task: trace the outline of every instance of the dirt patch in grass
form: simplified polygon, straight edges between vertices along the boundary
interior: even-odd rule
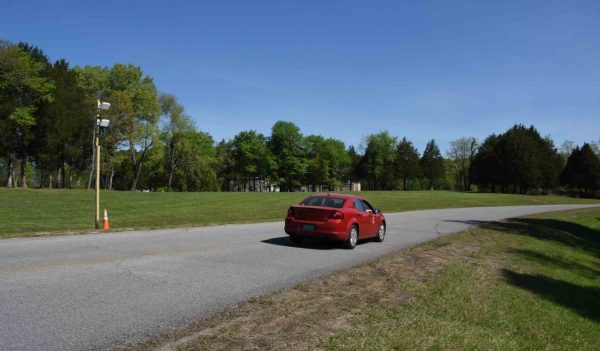
[[[199,320],[186,328],[162,337],[128,348],[134,350],[290,350],[320,349],[323,340],[332,335],[349,331],[354,323],[353,319],[356,313],[373,307],[394,309],[405,304],[414,304],[414,295],[405,287],[408,282],[423,282],[452,263],[467,260],[485,247],[485,241],[473,237],[467,241],[450,242],[440,239],[434,243],[413,248],[399,254],[375,260],[364,265],[298,285],[269,296],[258,298],[207,319]]]

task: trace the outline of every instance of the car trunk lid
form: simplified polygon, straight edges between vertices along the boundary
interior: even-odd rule
[[[332,208],[321,207],[309,206],[292,206],[293,213],[295,218],[299,220],[313,221],[320,222],[324,222],[328,220],[337,210]]]

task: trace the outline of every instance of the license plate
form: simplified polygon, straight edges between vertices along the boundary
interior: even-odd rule
[[[315,229],[315,225],[309,224],[303,224],[302,227],[303,230],[310,231],[314,231]]]

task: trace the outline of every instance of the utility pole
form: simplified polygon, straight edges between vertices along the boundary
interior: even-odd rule
[[[108,119],[100,119],[100,110],[108,110],[110,107],[110,103],[105,102],[101,102],[98,99],[97,104],[97,110],[95,130],[95,138],[96,160],[96,176],[95,189],[96,201],[95,224],[95,228],[98,229],[100,228],[100,147],[99,142],[100,132],[100,128],[105,128],[109,126],[110,122]]]

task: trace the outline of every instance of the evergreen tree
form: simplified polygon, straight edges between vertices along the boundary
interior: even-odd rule
[[[444,168],[444,160],[436,143],[434,139],[431,139],[427,144],[420,161],[421,168],[424,175],[428,183],[430,189],[433,190],[435,185],[438,181],[438,180],[444,176],[445,169]]]
[[[532,126],[528,128],[522,125],[516,125],[501,135],[492,135],[488,137],[479,149],[470,170],[473,179],[479,186],[480,192],[489,189],[496,191],[498,186],[501,192],[537,193],[540,189],[546,193],[558,185],[558,176],[563,165],[558,152],[550,138],[542,138],[536,129]]]
[[[72,179],[74,178],[78,187],[80,177],[86,168],[90,166],[90,160],[92,152],[91,143],[93,135],[95,120],[94,116],[96,101],[88,96],[78,84],[77,75],[68,65],[65,60],[58,60],[49,68],[48,75],[54,83],[53,99],[49,102],[42,103],[36,114],[38,118],[33,130],[36,137],[33,143],[36,149],[34,156],[38,169],[43,170],[48,177],[47,185],[52,188],[54,178],[58,187],[73,186]]]
[[[421,174],[421,169],[419,159],[419,155],[417,149],[413,146],[412,142],[405,137],[398,143],[396,148],[395,163],[395,175],[402,180],[403,190],[407,190],[407,184],[408,180],[419,177]]]
[[[584,143],[581,148],[577,147],[573,150],[567,161],[567,163],[560,177],[561,184],[578,190],[580,196],[591,197],[594,193],[600,189],[600,161],[588,143]]]

